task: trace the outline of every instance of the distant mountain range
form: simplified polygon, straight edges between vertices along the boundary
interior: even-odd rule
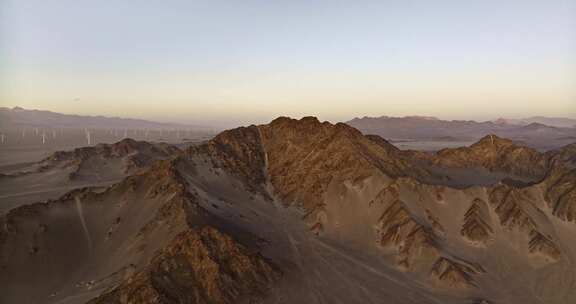
[[[526,123],[533,120],[553,122],[557,125],[562,123],[566,124],[571,119],[536,117],[523,120],[509,120],[500,119],[496,121],[490,121],[480,122],[468,120],[442,120],[437,118],[417,116],[395,117],[381,116],[383,117],[371,117],[355,118],[345,123],[360,130],[365,134],[375,134],[394,141],[401,141],[410,140],[419,141],[423,140],[430,141],[476,141],[488,134],[493,134],[511,139],[518,142],[522,142],[536,148],[543,149],[556,148],[576,141],[576,128],[558,127],[536,122]]]
[[[537,116],[521,119],[514,119],[500,118],[494,121],[495,123],[502,124],[527,125],[534,123],[547,125],[549,126],[565,128],[572,128],[576,127],[576,119],[569,118],[549,117]]]
[[[116,128],[139,129],[173,129],[177,128],[182,129],[209,129],[208,127],[195,125],[189,125],[157,122],[139,119],[122,118],[116,117],[95,116],[73,115],[41,110],[31,110],[18,107],[10,108],[0,107],[0,127],[5,128],[31,127],[50,128],[58,127],[75,128],[98,128],[107,129]]]

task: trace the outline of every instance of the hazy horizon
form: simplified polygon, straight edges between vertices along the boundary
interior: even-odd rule
[[[23,1],[8,0],[2,3],[1,93],[1,106],[48,110],[68,114],[117,116],[167,122],[203,124],[226,127],[269,121],[278,116],[299,117],[313,115],[323,120],[342,121],[365,116],[434,116],[442,119],[491,120],[499,117],[516,118],[543,116],[576,118],[576,0],[534,1],[432,2],[420,1],[290,2],[164,1],[160,3],[145,2]]]
[[[206,119],[197,120],[193,121],[189,120],[182,120],[158,119],[143,117],[135,117],[127,115],[121,115],[115,114],[109,115],[94,113],[83,114],[62,112],[54,111],[49,109],[35,108],[28,108],[17,105],[9,107],[5,107],[12,109],[17,108],[21,108],[25,110],[30,110],[47,111],[56,113],[69,115],[98,116],[111,118],[132,119],[140,119],[160,123],[170,123],[212,128],[216,130],[221,129],[232,128],[240,126],[245,126],[253,124],[266,124],[279,117],[288,117],[298,119],[308,116],[316,117],[321,121],[328,121],[332,123],[343,122],[347,122],[355,119],[388,117],[395,118],[418,117],[429,117],[441,120],[450,121],[454,120],[483,122],[490,121],[494,121],[498,119],[527,119],[541,117],[553,119],[576,119],[576,118],[569,115],[552,117],[548,116],[537,115],[518,117],[507,116],[505,117],[501,116],[484,119],[460,118],[450,118],[426,115],[420,115],[416,114],[408,115],[389,115],[385,114],[377,115],[367,115],[348,117],[339,120],[331,119],[325,119],[322,115],[306,114],[297,116],[283,115],[272,116],[268,118],[261,118],[233,121],[221,121]]]

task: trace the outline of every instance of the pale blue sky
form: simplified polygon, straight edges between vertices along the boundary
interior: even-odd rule
[[[394,1],[164,1],[2,0],[1,5],[1,101],[3,105],[45,109],[69,113],[116,115],[185,122],[224,122],[230,124],[265,121],[279,115],[317,115],[324,119],[345,120],[355,116],[404,115],[430,115],[447,118],[486,119],[502,116],[515,117],[539,115],[576,117],[576,0]]]

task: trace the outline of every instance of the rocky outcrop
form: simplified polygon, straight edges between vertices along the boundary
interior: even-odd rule
[[[422,255],[436,256],[438,254],[436,237],[432,229],[418,222],[409,212],[402,201],[397,200],[390,203],[378,220],[378,227],[379,235],[378,242],[381,247],[395,248],[397,262],[400,267],[407,269],[411,269],[415,260],[419,259]]]
[[[159,251],[145,269],[125,279],[123,283],[114,289],[89,302],[93,304],[102,303],[116,303],[120,304],[129,303],[139,304],[150,303],[238,303],[249,298],[256,299],[265,294],[271,283],[279,277],[279,272],[274,268],[258,254],[250,253],[247,249],[216,229],[209,227],[205,227],[198,230],[191,230],[185,231],[176,236],[168,246]]]
[[[561,252],[555,243],[541,232],[541,228],[537,225],[535,220],[530,216],[528,210],[532,208],[538,212],[542,212],[531,204],[530,200],[522,191],[510,186],[505,185],[501,185],[492,190],[490,197],[491,202],[496,206],[495,210],[499,217],[502,225],[510,229],[516,228],[526,233],[529,237],[528,249],[530,253],[539,253],[554,261],[560,258]]]
[[[529,206],[530,202],[520,190],[512,186],[506,185],[499,185],[492,189],[489,196],[490,202],[499,217],[501,225],[510,228],[519,228],[527,232],[536,229],[536,225],[534,221],[526,211]]]
[[[557,245],[553,241],[536,230],[532,230],[530,234],[529,248],[529,252],[533,254],[539,254],[544,256],[549,259],[554,260],[558,260],[561,256],[561,252]]]
[[[462,261],[458,261],[444,257],[439,257],[433,265],[430,274],[431,278],[442,285],[454,288],[467,288],[476,286],[473,276],[484,273],[486,271],[479,265]]]
[[[445,230],[439,218],[433,214],[430,210],[431,209],[426,209],[425,211],[427,219],[433,229],[435,233],[443,235],[445,232]]]
[[[563,167],[565,168],[554,168],[549,174],[547,178],[543,181],[542,186],[545,187],[545,198],[548,205],[552,210],[553,214],[563,220],[576,222],[576,169],[571,169]]]
[[[372,199],[369,203],[370,206],[376,203],[382,203],[399,200],[400,196],[399,195],[399,184],[396,182],[391,182],[391,183],[383,187],[378,193],[373,200]]]
[[[485,245],[489,241],[493,231],[490,224],[490,220],[487,203],[478,198],[473,200],[471,205],[464,215],[464,219],[462,227],[460,231],[461,235],[474,244]]]
[[[452,258],[442,257],[444,251],[440,245],[438,234],[445,231],[429,210],[425,210],[429,223],[420,223],[407,209],[402,201],[396,200],[388,206],[380,218],[379,222],[379,244],[385,248],[395,248],[397,263],[400,268],[414,271],[417,267],[428,269],[431,280],[443,286],[460,289],[464,288],[475,287],[473,276],[486,272],[482,266]]]

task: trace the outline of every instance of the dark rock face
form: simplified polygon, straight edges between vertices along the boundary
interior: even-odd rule
[[[389,205],[379,219],[379,242],[382,247],[393,247],[397,252],[397,263],[404,268],[410,269],[413,263],[422,253],[437,256],[436,237],[431,228],[424,225],[415,220],[405,207],[402,201],[396,200]]]
[[[444,257],[440,257],[435,262],[430,273],[432,278],[450,287],[457,288],[467,288],[476,286],[473,276],[484,273],[485,271],[480,265],[472,264],[462,261],[457,261]]]
[[[531,207],[530,203],[527,200],[525,195],[519,190],[513,187],[506,185],[501,185],[494,188],[490,194],[490,203],[495,207],[495,211],[499,217],[501,225],[510,228],[519,228],[525,231],[530,231],[535,228],[535,224],[531,216],[528,214],[526,209]]]
[[[501,225],[510,229],[518,229],[524,232],[529,237],[528,246],[529,253],[539,253],[544,255],[551,260],[556,260],[560,258],[561,254],[560,250],[553,240],[541,233],[542,229],[536,222],[534,218],[536,212],[542,212],[531,203],[531,199],[522,191],[506,185],[502,185],[495,188],[490,195],[491,202],[496,206],[495,210],[500,219]]]
[[[213,139],[203,145],[190,147],[186,153],[190,156],[193,155],[202,155],[208,157],[216,168],[223,168],[242,180],[251,190],[264,192],[262,187],[266,180],[264,169],[266,165],[265,153],[262,145],[260,133],[258,127],[253,126],[242,127],[222,132]]]
[[[576,221],[576,169],[570,169],[566,168],[562,169],[558,168],[551,171],[549,175],[543,183],[546,188],[545,197],[549,207],[553,209],[553,214],[565,221]]]
[[[256,299],[265,294],[270,284],[279,277],[279,273],[268,264],[261,256],[248,252],[248,250],[214,228],[205,227],[199,230],[191,230],[185,231],[176,236],[168,246],[159,251],[146,268],[128,279],[113,290],[89,302],[93,304],[100,303],[199,303],[239,303],[251,298]]]
[[[529,253],[539,253],[552,260],[558,260],[561,256],[561,252],[557,245],[551,240],[545,236],[541,233],[533,229],[530,234],[529,249]]]
[[[477,198],[473,200],[471,207],[466,212],[464,216],[464,222],[460,231],[462,235],[472,242],[478,243],[484,245],[489,241],[491,234],[493,234],[493,229],[491,228],[487,204],[482,199]]]

